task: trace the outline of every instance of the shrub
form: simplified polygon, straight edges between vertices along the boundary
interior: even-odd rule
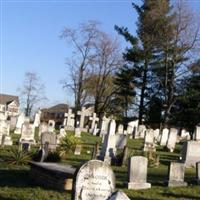
[[[80,144],[82,142],[72,134],[68,134],[63,138],[62,139],[58,148],[59,153],[61,157],[65,157],[68,153],[73,153],[75,151],[76,145]]]
[[[14,165],[27,165],[28,163],[31,159],[30,155],[27,153],[23,151],[18,148],[12,148],[8,153],[6,160],[9,164]]]

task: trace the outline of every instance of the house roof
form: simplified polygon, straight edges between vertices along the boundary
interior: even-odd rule
[[[0,104],[7,105],[5,104],[10,104],[11,102],[16,101],[17,103],[18,104],[19,104],[19,100],[18,96],[11,95],[5,94],[0,94]]]
[[[41,109],[42,112],[59,113],[64,112],[62,113],[68,112],[68,110],[69,106],[66,104],[58,104],[54,106],[53,107]]]

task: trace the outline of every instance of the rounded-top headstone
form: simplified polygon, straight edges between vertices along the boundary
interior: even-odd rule
[[[102,161],[98,160],[90,160],[81,167],[78,172],[76,177],[76,181],[73,189],[74,191],[74,200],[107,200],[112,194],[115,190],[115,177],[114,173],[109,165]]]

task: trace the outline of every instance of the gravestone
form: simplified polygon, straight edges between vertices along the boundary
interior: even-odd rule
[[[32,124],[26,123],[25,122],[22,126],[22,131],[20,139],[20,143],[22,144],[23,143],[35,144],[34,134],[35,130],[35,128]]]
[[[146,182],[147,180],[147,173],[148,159],[146,157],[138,156],[134,156],[130,158],[130,160],[128,170],[129,176],[128,189],[138,190],[139,189],[146,189],[151,188],[151,184]]]
[[[118,134],[120,135],[115,135],[115,139],[116,137],[115,142],[116,143],[115,146],[117,149],[124,149],[124,148],[127,144],[127,137],[128,136],[124,135]]]
[[[80,128],[83,129],[84,127],[84,121],[86,116],[87,116],[85,112],[86,110],[86,108],[84,107],[82,107],[81,111],[78,111],[77,114],[80,115]]]
[[[200,142],[196,141],[188,141],[184,142],[181,153],[181,156],[184,163],[185,161],[185,166],[188,167],[196,167],[196,163],[199,162],[200,162]]]
[[[102,148],[100,158],[109,163],[111,162],[111,159],[115,157],[116,153],[116,138],[115,136],[116,124],[115,120],[111,120],[109,125],[109,129],[108,134],[105,135],[105,137]]]
[[[200,141],[200,126],[196,126],[194,134],[194,140],[199,141]]]
[[[52,134],[55,130],[55,121],[53,120],[49,120],[48,123],[48,132],[52,132]]]
[[[164,128],[162,132],[160,143],[161,146],[166,146],[168,138],[169,132],[170,131],[166,128]]]
[[[48,151],[55,151],[56,149],[57,140],[56,139],[56,135],[49,132],[45,132],[41,134],[41,148],[43,148],[44,150],[45,144],[47,145],[48,143]]]
[[[97,122],[99,121],[99,119],[96,115],[96,113],[93,113],[91,117],[89,117],[89,119],[91,122],[91,127],[89,132],[92,133],[93,133],[93,131]]]
[[[22,128],[22,126],[25,121],[25,116],[22,112],[18,117],[16,127],[14,133],[17,134],[21,134]]]
[[[124,130],[124,126],[121,124],[118,125],[117,134],[123,134]]]
[[[17,117],[15,116],[11,116],[10,119],[10,130],[13,131],[15,130],[17,122]]]
[[[185,130],[187,129],[182,129],[181,132],[181,137],[180,135],[181,139],[185,139],[190,140],[190,135],[188,131]]]
[[[35,127],[39,127],[40,123],[41,113],[43,113],[39,110],[35,115],[34,124]]]
[[[79,127],[76,127],[75,130],[75,137],[76,137],[80,138],[81,136],[81,131]]]
[[[74,130],[74,119],[75,115],[72,113],[72,109],[69,108],[68,111],[68,113],[65,113],[64,125],[67,130]]]
[[[43,122],[43,124],[42,122],[39,126],[39,129],[38,136],[41,137],[41,134],[44,132],[48,132],[48,124]]]
[[[3,135],[2,138],[2,145],[5,146],[12,146],[13,144],[13,142],[10,136],[7,135]]]
[[[61,128],[59,134],[57,136],[57,144],[59,144],[62,139],[67,135],[65,129],[63,128]]]
[[[174,128],[171,128],[170,131],[167,143],[167,148],[171,151],[169,152],[173,152],[174,151],[177,139],[178,130]]]
[[[168,186],[171,187],[178,187],[187,186],[187,183],[185,182],[184,181],[185,168],[185,164],[183,163],[179,163],[171,162],[169,167],[168,174],[169,179],[168,180]]]
[[[146,132],[144,142],[144,149],[142,150],[147,151],[156,151],[154,140],[154,133],[153,129],[147,129]]]
[[[104,116],[101,122],[100,127],[100,136],[103,136],[104,138],[105,134],[107,134],[109,126],[110,120],[109,118],[106,118],[106,116]]]
[[[80,155],[81,154],[81,150],[82,146],[80,145],[76,145],[74,155]]]
[[[196,174],[197,184],[200,184],[200,162],[197,162],[196,165]]]
[[[130,200],[126,194],[122,191],[118,191],[112,195],[109,199],[110,200]]]
[[[99,130],[97,127],[97,124],[95,124],[95,126],[93,130],[92,135],[96,136]]]
[[[115,176],[110,166],[104,162],[103,162],[99,160],[90,160],[81,167],[78,172],[76,178],[73,190],[73,200],[105,200],[109,199],[109,198],[115,190]]]
[[[132,135],[133,133],[133,127],[129,126],[127,126],[127,133],[128,135]]]
[[[160,129],[155,129],[154,132],[154,138],[156,142],[159,142],[160,136]]]
[[[0,134],[9,136],[10,132],[10,123],[9,125],[8,121],[2,120],[0,120]]]
[[[146,126],[144,125],[139,125],[138,128],[137,135],[137,139],[139,137],[140,138],[144,138],[145,136],[146,130]]]
[[[135,120],[133,121],[132,121],[128,123],[128,127],[132,127],[132,129],[129,128],[132,136],[135,138],[139,138],[138,128],[139,124],[139,120]]]

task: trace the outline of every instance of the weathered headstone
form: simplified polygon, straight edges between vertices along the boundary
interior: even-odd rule
[[[14,133],[17,134],[21,134],[22,128],[22,126],[25,121],[25,116],[22,112],[18,117],[16,127]]]
[[[53,120],[49,120],[48,125],[48,132],[52,132],[53,133],[55,129],[55,121]]]
[[[104,116],[101,122],[100,127],[100,136],[103,136],[104,138],[105,134],[107,134],[110,120],[111,119],[107,118]]]
[[[146,132],[144,142],[144,149],[142,150],[147,151],[156,151],[154,140],[154,133],[153,129],[147,129]]]
[[[23,143],[35,144],[34,134],[35,132],[35,128],[32,124],[26,123],[25,122],[22,126],[22,131],[20,139],[20,143],[22,144]]]
[[[5,146],[9,146],[13,145],[13,142],[10,136],[6,135],[3,135],[2,140],[2,145]]]
[[[41,113],[43,113],[39,110],[35,115],[34,124],[35,127],[39,127],[40,123]]]
[[[148,159],[146,157],[138,156],[134,156],[130,158],[129,167],[128,169],[129,175],[128,189],[132,189],[136,190],[141,189],[146,189],[151,188],[151,184],[146,182],[147,180],[147,171]]]
[[[171,151],[169,152],[173,152],[174,151],[177,139],[178,130],[174,128],[171,128],[170,131],[169,136],[167,142],[167,148]]]
[[[124,149],[124,148],[127,144],[127,136],[126,135],[118,134],[120,135],[115,135],[116,140],[115,138],[116,145],[115,143],[115,145],[117,149]]]
[[[118,191],[112,195],[109,199],[110,200],[130,200],[126,194],[122,191]]]
[[[160,136],[160,129],[155,129],[154,132],[154,138],[156,142],[159,142]]]
[[[79,127],[76,127],[75,130],[75,137],[76,137],[80,138],[81,136],[81,131]]]
[[[102,148],[100,158],[109,163],[111,162],[111,159],[115,157],[116,153],[116,138],[115,136],[116,124],[115,120],[111,120],[109,125],[109,129],[108,134],[105,135],[105,137]]]
[[[168,138],[169,133],[169,129],[165,128],[164,128],[162,132],[160,143],[161,146],[166,146]]]
[[[48,132],[48,124],[43,122],[43,124],[42,122],[39,126],[39,129],[38,136],[41,137],[41,134],[44,132]]]
[[[197,162],[200,162],[200,142],[196,141],[188,141],[184,142],[181,153],[182,154],[181,156],[184,163],[185,161],[185,166],[188,167],[195,167]]]
[[[124,128],[123,124],[120,124],[118,125],[117,134],[123,134],[124,130]]]
[[[179,163],[171,162],[169,168],[168,175],[169,177],[168,182],[168,186],[171,187],[178,187],[187,186],[187,183],[185,182],[184,181],[185,168],[185,164],[183,163]]]
[[[132,127],[132,131],[131,129],[130,131],[134,138],[139,138],[138,128],[139,124],[139,120],[134,120],[136,121],[132,121],[128,123],[128,127]]]
[[[74,153],[74,155],[80,155],[81,154],[81,150],[82,146],[80,145],[76,145]]]
[[[200,126],[196,126],[194,136],[194,140],[199,141],[200,141]]]
[[[56,135],[48,132],[45,132],[41,134],[41,148],[43,148],[46,146],[44,145],[48,143],[48,150],[51,151],[55,151],[56,149],[57,140],[56,139]]]
[[[97,160],[90,160],[82,166],[79,170],[77,174],[76,179],[73,190],[74,196],[73,200],[105,200],[109,199],[109,198],[115,190],[115,176],[110,166],[104,162]]]
[[[144,125],[139,125],[138,128],[137,134],[137,138],[140,137],[140,138],[144,138],[145,136],[146,130],[146,126]]]

